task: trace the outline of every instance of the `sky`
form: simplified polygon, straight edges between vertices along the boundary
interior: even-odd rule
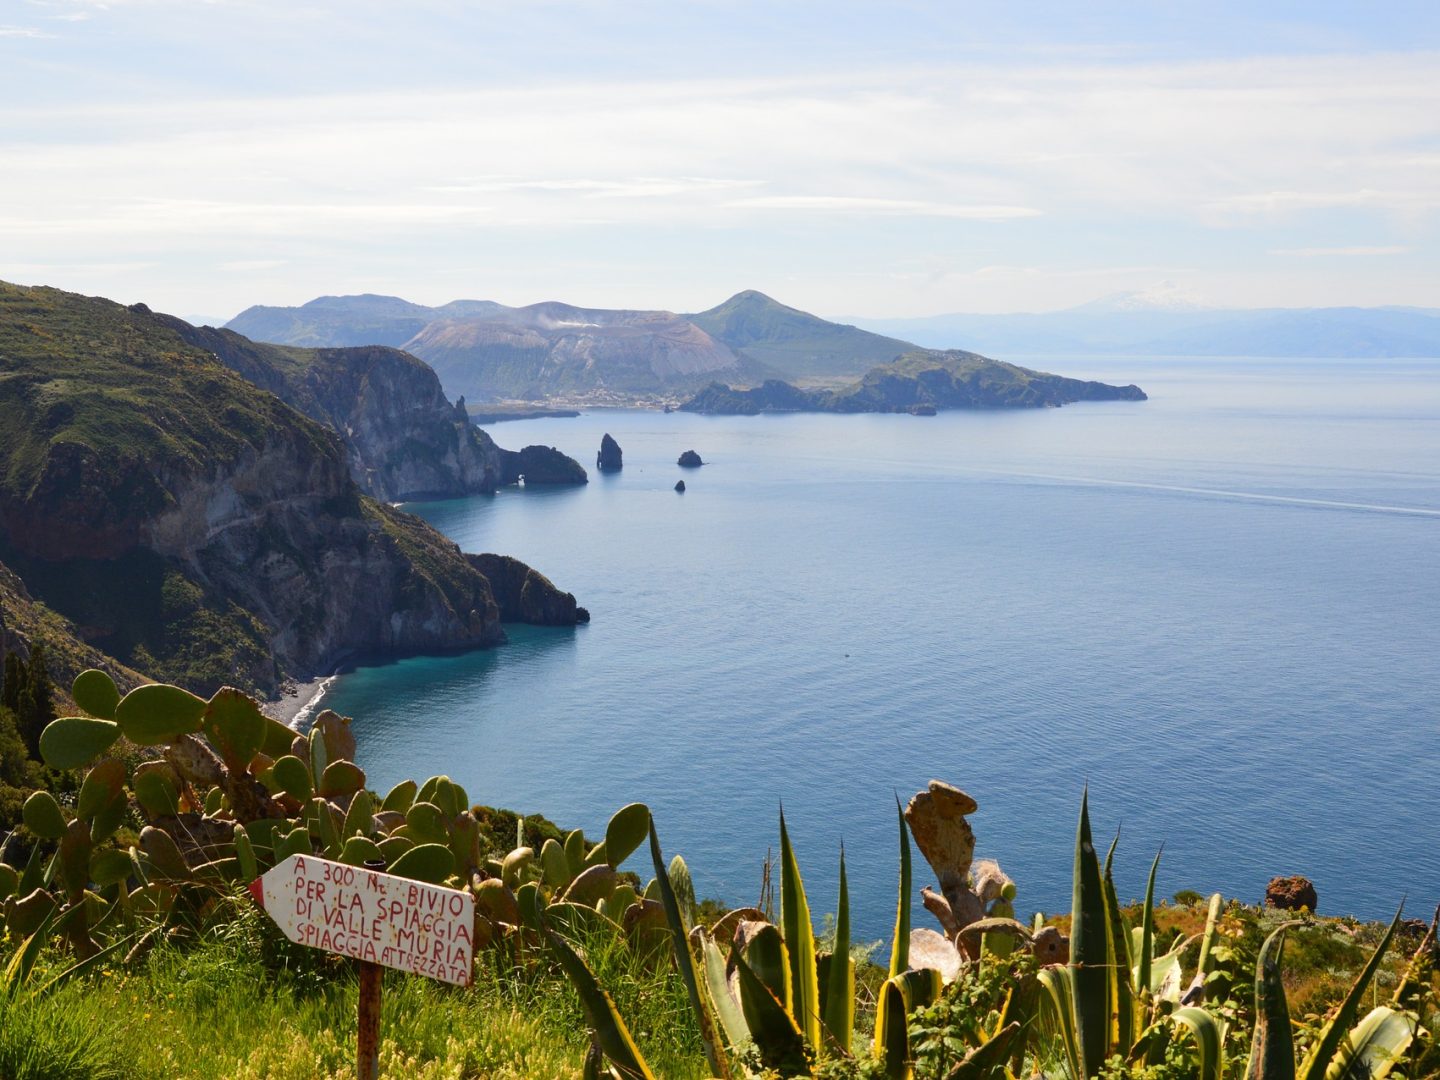
[[[1130,291],[1214,307],[1440,304],[1440,2],[941,2],[417,0],[0,0],[0,279],[98,294],[188,316],[223,320],[252,304],[298,304],[319,295],[378,291],[433,305],[460,298],[695,311],[749,287],[818,314],[874,317],[1059,309]]]

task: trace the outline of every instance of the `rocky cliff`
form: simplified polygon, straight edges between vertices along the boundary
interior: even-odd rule
[[[471,424],[463,399],[451,406],[434,371],[420,359],[397,349],[381,346],[310,349],[256,343],[230,330],[194,327],[180,320],[158,316],[184,340],[208,352],[232,370],[339,434],[346,447],[351,475],[366,493],[388,502],[494,492],[498,486],[516,482],[518,457],[526,455],[534,483],[584,483],[586,473],[577,462],[550,448],[527,448],[519,453],[502,450],[487,433]]]
[[[491,644],[503,640],[498,607],[487,580],[449,541],[419,520],[364,496],[351,479],[347,448],[338,436],[248,383],[149,311],[53,290],[0,284],[0,555],[37,598],[74,622],[84,640],[138,670],[205,690],[226,683],[272,691],[284,677],[322,671],[347,652],[394,653]]]
[[[503,621],[553,626],[568,626],[591,621],[589,613],[584,607],[578,607],[573,594],[559,590],[547,577],[514,557],[492,554],[466,555],[466,560],[489,580]]]

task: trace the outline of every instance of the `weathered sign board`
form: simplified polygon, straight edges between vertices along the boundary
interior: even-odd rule
[[[467,987],[472,980],[474,911],[471,893],[432,885],[364,868],[296,853],[276,865],[249,885],[253,896],[287,936],[295,943]]]

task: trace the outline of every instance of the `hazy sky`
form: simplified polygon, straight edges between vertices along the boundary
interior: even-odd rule
[[[0,0],[0,278],[102,294],[182,314],[228,317],[251,303],[299,303],[323,293],[386,292],[433,304],[460,297],[696,310],[749,286],[819,314],[886,315],[1053,309],[1168,281],[1168,294],[1225,306],[1440,303],[1440,3],[1230,2],[805,2],[320,0]]]

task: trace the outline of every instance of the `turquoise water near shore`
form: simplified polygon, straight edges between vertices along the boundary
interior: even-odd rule
[[[1316,882],[1322,911],[1387,916],[1404,894],[1424,914],[1440,894],[1440,360],[1344,362],[1157,359],[1095,362],[1014,358],[1064,374],[1141,384],[1152,400],[998,412],[733,418],[618,410],[490,427],[501,445],[554,444],[592,469],[588,487],[408,505],[470,551],[505,551],[538,567],[592,610],[593,623],[574,629],[511,627],[505,648],[363,667],[338,679],[325,704],[353,717],[372,787],[444,771],[464,783],[476,801],[531,811],[598,834],[612,810],[634,799],[651,804],[666,851],[685,854],[702,895],[754,902],[782,799],[816,911],[833,910],[838,850],[843,840],[860,932],[880,939],[892,921],[897,858],[894,801],[941,777],[975,795],[978,854],[998,859],[1019,884],[1019,910],[1067,910],[1075,815],[1087,780],[1097,833],[1123,828],[1116,873],[1122,895],[1139,895],[1153,851],[1165,844],[1159,891],[1216,890],[1256,901],[1273,874],[1304,873]],[[624,447],[624,471],[597,475],[593,455],[606,430]],[[674,460],[693,447],[709,464],[683,471]],[[930,877],[917,859],[916,889]]]

